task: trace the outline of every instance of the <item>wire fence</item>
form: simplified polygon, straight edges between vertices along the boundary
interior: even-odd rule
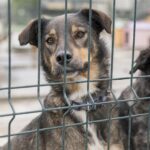
[[[33,85],[15,86],[10,85],[12,81],[11,72],[11,46],[12,42],[11,35],[12,30],[11,9],[11,0],[8,0],[8,39],[8,86],[0,88],[0,91],[8,90],[8,96],[7,100],[11,108],[12,113],[0,114],[0,118],[11,117],[8,126],[8,134],[0,135],[0,139],[3,138],[8,138],[8,150],[11,150],[11,137],[27,134],[36,133],[36,150],[39,146],[38,138],[39,134],[43,132],[58,129],[62,129],[62,149],[65,149],[65,129],[68,127],[72,127],[84,125],[86,126],[85,149],[88,149],[88,126],[93,123],[105,122],[107,121],[109,122],[108,137],[108,143],[110,142],[110,128],[112,120],[119,120],[128,119],[128,150],[132,149],[131,148],[131,144],[132,118],[143,116],[147,116],[149,117],[150,113],[149,112],[138,114],[132,114],[132,109],[135,104],[131,105],[129,109],[129,115],[123,116],[111,117],[112,112],[118,105],[120,101],[121,103],[128,102],[132,102],[136,101],[149,100],[150,97],[138,97],[138,96],[133,86],[134,79],[145,78],[145,79],[150,77],[146,75],[140,76],[134,76],[132,72],[130,77],[116,77],[118,78],[113,77],[114,61],[114,55],[115,51],[114,48],[115,32],[116,4],[116,0],[113,0],[112,23],[112,37],[110,67],[110,76],[105,78],[100,79],[90,80],[90,54],[91,44],[92,20],[91,22],[92,14],[92,0],[90,0],[86,3],[89,3],[89,20],[88,43],[88,76],[87,80],[83,81],[67,81],[66,66],[66,60],[67,38],[67,20],[68,0],[64,0],[65,8],[65,34],[64,32],[65,45],[64,50],[65,48],[64,75],[64,82],[60,81],[57,81],[45,84],[42,84],[40,80],[40,74],[41,70],[40,66],[41,62],[40,58],[41,56],[41,0],[38,0],[38,61],[37,80],[37,84]],[[50,111],[59,110],[68,110],[63,117],[65,117],[71,109],[81,107],[85,107],[101,105],[108,105],[110,104],[114,104],[112,108],[109,113],[109,118],[97,120],[89,121],[88,118],[88,114],[86,111],[86,121],[82,123],[77,123],[66,125],[64,122],[62,125],[45,128],[38,128],[33,130],[27,131],[22,131],[18,133],[12,133],[11,129],[14,119],[18,116],[26,114],[42,113]],[[22,89],[33,88],[33,87],[37,88],[37,99],[42,109],[23,112],[16,112],[12,100],[12,90],[17,89]],[[69,105],[61,107],[45,108],[41,99],[41,87],[48,87],[52,85],[63,85],[63,95],[65,102]],[[93,103],[91,104],[81,104],[80,106],[76,105],[71,105],[67,95],[66,88],[66,84],[73,84],[75,83],[87,83],[87,92],[89,97]],[[110,85],[109,90],[112,95],[113,99],[112,101],[106,101],[98,103],[99,102],[95,102],[90,92],[90,83],[94,82],[98,82],[100,81],[109,81]],[[133,98],[122,100],[118,100],[115,95],[113,91],[113,87],[112,82],[117,80],[130,80],[130,87],[133,93],[135,98]],[[133,18],[134,22],[133,27],[133,40],[131,66],[131,71],[134,66],[135,56],[135,48],[136,26],[137,2],[137,0],[134,0],[134,9]],[[148,141],[147,145],[147,150],[149,150],[149,137],[147,135]],[[147,132],[149,136],[149,127],[149,125]],[[108,150],[110,149],[110,143],[108,148]]]

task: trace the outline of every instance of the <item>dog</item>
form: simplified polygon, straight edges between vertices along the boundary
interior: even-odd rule
[[[60,108],[42,112],[41,115],[34,119],[23,131],[31,131],[39,129],[40,132],[37,137],[36,132],[26,134],[17,136],[11,140],[11,146],[12,150],[34,150],[38,144],[38,150],[59,150],[63,148],[66,150],[82,150],[86,148],[89,150],[106,150],[110,143],[110,150],[124,150],[120,131],[119,120],[111,120],[110,129],[108,119],[110,115],[114,117],[118,115],[118,110],[114,109],[110,111],[113,106],[112,104],[106,105],[101,105],[102,102],[112,100],[111,96],[108,91],[109,81],[107,80],[99,80],[96,82],[89,82],[89,92],[87,89],[88,84],[87,81],[89,72],[90,81],[109,77],[109,54],[104,42],[100,37],[103,30],[110,34],[111,32],[111,19],[103,12],[95,10],[91,10],[92,15],[91,22],[91,45],[88,51],[88,40],[90,22],[89,21],[89,9],[83,9],[79,11],[80,12],[67,14],[67,30],[66,28],[67,41],[66,52],[65,49],[65,41],[64,37],[65,31],[65,15],[58,16],[51,20],[42,18],[40,27],[41,33],[41,63],[45,74],[46,80],[50,83],[55,81],[64,82],[64,63],[66,63],[66,80],[71,83],[66,85],[65,91],[66,97],[64,95],[64,84],[52,84],[52,89],[46,97],[44,101],[44,105],[45,109],[54,108]],[[38,27],[39,23],[37,19],[35,19],[28,24],[19,36],[20,45],[25,45],[29,43],[34,46],[38,47]],[[90,61],[90,70],[88,73],[88,58]],[[7,150],[8,144],[3,147],[3,150]],[[80,124],[77,126],[70,126],[76,123]],[[92,122],[86,125],[85,121]],[[85,81],[84,83],[76,82],[77,81]],[[65,109],[61,109],[61,107],[66,107],[70,106]],[[88,52],[90,50],[90,56],[89,58]],[[96,107],[94,103],[99,103]],[[110,130],[110,140],[108,136]],[[98,121],[93,124],[92,121]],[[52,128],[53,129],[44,130],[48,128]],[[99,122],[102,118],[104,121]],[[81,105],[85,105],[82,108]],[[76,108],[70,108],[74,106]]]
[[[131,141],[130,148],[132,150],[146,150],[148,146],[149,149],[150,147],[146,144],[148,144],[147,137],[148,139],[148,127],[149,117],[147,116],[136,116],[138,117],[133,117],[131,120],[131,136],[130,143]],[[129,114],[129,109],[131,106],[131,114],[134,115],[142,114],[150,112],[149,111],[150,103],[150,99],[148,99],[136,100],[136,98],[131,88],[132,87],[127,87],[121,94],[119,98],[119,100],[134,99],[134,101],[122,102],[120,104],[120,116],[128,116]],[[135,73],[138,69],[140,71],[139,75],[143,76],[146,75],[150,75],[150,48],[148,48],[146,49],[141,51],[138,57],[135,62],[137,62],[131,71],[131,73]],[[146,77],[148,78],[137,78],[135,82],[133,84],[133,88],[135,91],[135,92],[139,98],[150,97],[150,78]],[[124,144],[126,147],[127,150],[128,141],[127,143],[128,136],[129,120],[127,119],[122,119],[120,120],[124,131],[126,134],[124,141]]]

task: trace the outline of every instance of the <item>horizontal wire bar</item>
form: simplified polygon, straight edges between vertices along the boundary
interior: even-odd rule
[[[61,126],[55,126],[47,128],[39,129],[39,132],[41,132],[45,131],[58,129],[63,128],[63,125],[59,125]],[[35,128],[34,130],[26,131],[18,133],[10,134],[10,136],[14,136],[27,134],[36,132],[37,131]],[[89,124],[95,123],[106,122],[110,119],[102,119],[98,120],[88,121]],[[81,123],[77,123],[73,124],[65,125],[66,128],[69,127],[79,126],[87,124],[85,123],[87,122],[83,122]],[[128,116],[123,116],[121,117],[115,117],[111,118],[112,122],[114,120],[118,120],[127,119],[130,117]],[[132,118],[143,116],[147,116],[150,114],[148,113],[143,113],[141,114],[137,114],[131,115],[131,119]],[[6,135],[1,135],[0,138],[5,138],[9,136],[5,134]]]
[[[72,108],[73,110],[73,108],[88,107],[93,105],[91,104],[80,104],[82,105],[78,105],[66,106],[60,107],[46,108],[42,110],[43,109],[39,110],[32,111],[20,112],[16,112],[15,115],[29,114],[34,113],[46,112],[56,110],[62,110]],[[96,101],[95,105],[100,105],[109,104],[113,104],[117,102],[115,101],[104,101],[106,102],[101,102],[97,103]],[[118,100],[118,104],[119,103],[129,102],[137,100],[137,99],[127,99],[125,100]],[[141,97],[143,98],[139,98],[138,97],[138,101],[149,100],[150,98],[150,97]],[[9,114],[4,114],[0,115],[0,117],[12,116],[14,114],[10,113],[7,113]]]
[[[32,84],[34,85],[19,86],[11,86],[11,89],[16,89],[27,88],[31,88],[38,87],[38,84]],[[51,82],[53,83],[44,84],[40,84],[40,86],[48,86],[57,85],[64,84],[64,82],[54,81],[56,83]],[[67,81],[66,84],[81,83],[87,83],[89,81],[88,80],[83,80],[81,81]],[[100,81],[111,80],[111,78],[100,78],[102,79],[89,80],[90,83],[91,82],[96,82]],[[116,78],[112,78],[112,80],[116,81],[117,80],[127,80],[132,78],[130,77],[120,77]],[[133,77],[133,79],[146,78],[150,78],[150,75],[144,75],[142,76],[137,76]],[[7,90],[10,88],[6,87],[2,87],[1,89],[0,87],[0,90]]]

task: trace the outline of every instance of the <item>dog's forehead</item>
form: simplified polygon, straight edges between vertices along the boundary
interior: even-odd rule
[[[57,30],[57,32],[64,32],[65,28],[65,15],[60,15],[62,16],[58,16],[51,20],[48,24],[46,28],[46,32],[50,33],[52,29],[52,31]],[[81,16],[76,13],[69,13],[71,14],[67,14],[67,28],[69,28],[73,26],[75,26],[79,24],[81,25],[82,23],[82,25],[86,24],[84,20],[83,20]]]

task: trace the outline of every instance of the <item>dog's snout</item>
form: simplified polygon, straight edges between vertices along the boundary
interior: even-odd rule
[[[59,51],[56,56],[56,58],[57,62],[61,65],[64,65],[65,57],[65,51]],[[69,64],[71,62],[72,58],[72,56],[70,52],[66,51],[66,64]]]

